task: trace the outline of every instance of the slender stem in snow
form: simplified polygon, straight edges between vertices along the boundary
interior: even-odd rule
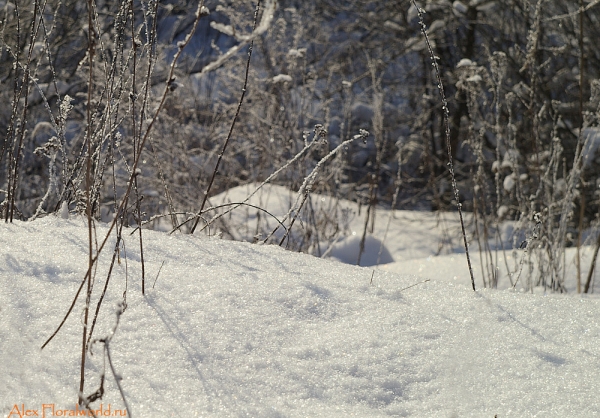
[[[412,0],[412,4],[416,9],[418,13],[420,26],[425,39],[437,80],[437,85],[442,105],[445,133],[445,140],[447,148],[448,160],[448,166],[452,181],[452,185],[460,220],[466,256],[473,290],[476,291],[473,272],[469,252],[466,231],[462,211],[462,205],[460,201],[459,191],[457,187],[454,170],[450,137],[449,114],[448,105],[444,90],[439,67],[426,28],[423,18],[424,10],[417,6],[416,1]]]
[[[201,214],[207,201],[208,197],[216,176],[220,163],[229,143],[247,91],[248,78],[251,58],[253,49],[254,39],[252,38],[249,46],[245,72],[245,77],[241,96],[227,137],[219,154],[208,186],[203,198],[198,215]],[[260,8],[260,0],[257,3],[254,16],[253,33],[256,31],[258,16]],[[190,232],[192,234],[194,233],[200,219],[199,215],[195,220]]]

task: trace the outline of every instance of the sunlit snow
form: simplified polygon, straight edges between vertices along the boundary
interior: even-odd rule
[[[276,246],[234,242],[203,236],[144,231],[146,295],[141,295],[141,268],[138,236],[127,229],[119,260],[115,264],[93,337],[99,339],[109,335],[115,323],[117,306],[126,297],[126,307],[110,346],[113,362],[133,417],[372,417],[395,416],[434,417],[529,417],[592,417],[600,411],[598,394],[600,359],[598,300],[574,295],[533,294],[510,290],[470,289],[465,259],[458,245],[436,257],[441,239],[434,213],[396,212],[385,246],[384,266],[359,267],[288,251]],[[85,274],[88,257],[87,227],[83,219],[72,215],[68,220],[53,215],[31,222],[4,223],[0,229],[0,406],[2,417],[17,417],[14,407],[41,411],[44,403],[74,411],[77,399],[84,296],[80,297],[65,325],[44,350],[39,349],[61,322]],[[91,406],[124,410],[124,404],[105,358],[102,343],[95,343],[87,359],[85,396],[97,390],[102,370],[106,370],[105,395]],[[92,299],[93,312],[106,280],[114,239],[98,262]],[[352,262],[350,240],[345,240],[332,256]],[[369,256],[378,255],[382,229],[367,243]],[[107,232],[106,224],[96,225],[99,242]],[[378,223],[385,227],[386,212],[378,211]]]

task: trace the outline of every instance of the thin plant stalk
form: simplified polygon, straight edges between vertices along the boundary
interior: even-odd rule
[[[583,0],[579,0],[579,34],[578,38],[579,44],[579,102],[580,124],[580,136],[584,127],[584,115],[583,110],[584,94],[583,90],[584,76],[584,49],[583,26],[583,17],[584,9]],[[577,294],[581,293],[581,257],[580,253],[581,241],[583,230],[583,219],[585,211],[585,197],[582,189],[580,200],[580,209],[578,229],[577,246],[576,260],[577,274],[576,282],[577,288]]]
[[[395,190],[393,195],[392,202],[388,217],[384,234],[379,247],[377,259],[376,266],[379,266],[385,243],[390,228],[391,222],[395,212],[400,189],[402,185],[402,166],[401,149],[398,152],[398,166],[396,178],[395,183]]]
[[[86,187],[85,191],[87,204],[86,205],[86,213],[88,228],[88,269],[90,273],[87,277],[87,290],[83,326],[81,356],[80,371],[79,397],[78,402],[80,406],[84,403],[83,395],[85,383],[85,367],[87,347],[87,331],[92,285],[91,273],[94,263],[93,242],[91,182],[92,160],[92,118],[91,113],[93,85],[93,66],[95,51],[95,42],[92,18],[93,10],[93,4],[92,0],[88,0],[87,4],[88,8],[88,56],[89,74],[87,98],[87,131],[86,135],[87,145],[86,174]]]
[[[249,71],[254,42],[254,37],[250,42],[246,64],[244,83],[243,85],[242,92],[238,105],[227,136],[220,153],[219,154],[209,183],[206,191],[205,191],[198,215],[201,214],[207,201],[208,197],[216,176],[223,156],[229,143],[237,120],[241,110],[247,90]],[[253,31],[254,33],[256,30],[261,1],[259,0],[257,3],[254,16]],[[198,216],[195,220],[190,232],[192,234],[194,233],[200,219]]]
[[[421,31],[424,36],[426,43],[434,69],[437,81],[437,85],[442,105],[444,120],[445,136],[448,158],[448,168],[451,175],[453,189],[455,198],[460,220],[465,250],[472,287],[474,291],[476,290],[474,277],[469,252],[467,237],[462,210],[462,205],[460,201],[459,191],[457,187],[453,163],[450,134],[449,117],[449,113],[447,100],[445,94],[440,71],[434,51],[429,38],[423,18],[424,10],[418,7],[415,0],[411,0],[418,13]]]
[[[318,125],[315,128],[315,135],[312,141],[306,144],[302,150],[300,151],[283,165],[266,178],[261,184],[256,187],[254,191],[250,194],[241,202],[237,204],[231,204],[232,207],[226,211],[213,217],[202,229],[202,230],[209,226],[221,217],[225,216],[240,206],[245,204],[263,187],[276,177],[284,170],[301,158],[307,151],[320,141],[320,137],[323,130],[322,126]],[[180,227],[190,220],[188,220],[177,227]],[[212,209],[210,208],[206,210]]]
[[[42,346],[42,349],[55,337],[62,327],[72,311],[82,289],[92,272],[93,267],[111,236],[119,220],[122,216],[126,208],[133,186],[133,178],[139,165],[140,153],[138,152],[136,158],[133,163],[127,186],[122,199],[103,239],[99,244],[95,253],[77,292],[69,308],[58,327]],[[147,126],[139,144],[139,148],[143,149],[148,139],[150,133],[163,107],[170,89],[170,81],[174,79],[174,72],[178,61],[184,49],[190,42],[199,22],[200,18],[207,15],[207,9],[204,5],[204,1],[201,0],[195,13],[195,19],[192,27],[184,39],[178,43],[178,48],[169,68],[166,85],[164,89],[158,105],[155,110]]]
[[[298,213],[301,206],[299,203],[301,198],[312,189],[312,186],[316,180],[319,171],[324,164],[341,150],[354,141],[358,139],[365,141],[369,135],[368,131],[361,129],[359,134],[355,135],[351,138],[346,140],[341,143],[318,162],[312,171],[304,180],[297,193],[297,196],[295,202],[286,214],[281,221],[281,224],[291,217],[294,212]],[[279,225],[261,242],[265,243],[274,235],[279,228]],[[287,228],[286,235],[291,231],[291,228]],[[325,131],[322,131],[323,136]]]

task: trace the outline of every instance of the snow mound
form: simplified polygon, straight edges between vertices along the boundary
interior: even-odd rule
[[[600,301],[575,297],[530,295],[509,291],[476,291],[451,282],[457,267],[446,263],[438,280],[426,282],[415,277],[342,264],[270,246],[220,240],[212,238],[145,231],[146,295],[141,296],[141,263],[137,235],[124,230],[125,247],[115,265],[94,334],[97,339],[108,335],[115,323],[115,309],[126,291],[127,305],[110,346],[111,357],[133,417],[191,416],[214,417],[375,417],[484,416],[543,417],[594,416],[600,407],[596,389],[600,383],[600,324],[597,320]],[[35,222],[6,224],[0,228],[0,354],[0,416],[7,417],[15,407],[38,411],[44,403],[74,411],[77,397],[84,297],[80,297],[63,328],[44,350],[39,349],[61,321],[86,271],[88,231],[83,220],[49,216]],[[115,380],[102,355],[102,344],[94,344],[86,362],[86,396],[98,389],[101,371],[106,370],[105,395],[91,406],[124,410]],[[111,253],[101,255],[91,301],[94,308],[106,280]],[[107,232],[106,225],[95,228],[100,238]]]
[[[378,264],[385,264],[395,262],[389,251],[384,245],[381,252],[381,256],[379,258],[379,252],[382,244],[380,240],[372,236],[365,237],[364,249],[360,259],[360,266],[374,266]],[[357,264],[360,248],[361,237],[354,235],[346,238],[335,244],[330,254],[330,256],[346,264]]]

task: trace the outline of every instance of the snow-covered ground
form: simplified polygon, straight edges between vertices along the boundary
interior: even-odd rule
[[[574,295],[534,294],[510,290],[471,290],[459,238],[441,248],[446,255],[436,256],[444,239],[435,214],[397,211],[384,244],[392,260],[378,267],[359,267],[265,245],[236,242],[203,236],[144,231],[144,253],[147,279],[145,296],[141,296],[141,263],[138,237],[127,231],[119,262],[115,264],[93,337],[100,339],[110,335],[117,319],[117,307],[126,294],[126,307],[110,344],[110,356],[133,417],[368,417],[391,416],[435,417],[591,417],[599,414],[600,346],[599,299]],[[87,227],[81,218],[64,219],[49,216],[30,223],[16,222],[0,226],[0,416],[20,417],[28,409],[47,416],[66,416],[76,409],[84,300],[82,294],[62,329],[43,350],[39,349],[61,322],[85,274],[88,256]],[[85,396],[97,390],[103,370],[106,376],[104,397],[91,405],[121,414],[125,407],[100,343],[95,343],[87,359]],[[351,240],[362,233],[360,217],[356,215],[332,255],[353,260]],[[95,276],[92,303],[93,311],[106,281],[113,239],[100,258]],[[387,215],[381,210],[367,252],[378,254]],[[100,242],[108,227],[99,223],[96,231]]]
[[[368,222],[364,251],[361,255],[360,265],[403,274],[412,274],[471,286],[458,213],[451,213],[397,210],[392,212],[378,207]],[[538,283],[540,253],[527,252],[519,247],[533,235],[531,225],[522,232],[515,222],[505,222],[499,226],[499,234],[490,234],[488,241],[490,251],[486,251],[484,241],[476,239],[472,218],[468,213],[464,215],[469,237],[470,252],[476,287],[490,287],[489,279],[495,271],[498,278],[497,289],[514,288],[541,293],[548,290]],[[291,234],[300,242],[311,231],[314,239],[320,229],[319,248],[307,248],[310,253],[338,260],[348,264],[357,264],[361,239],[364,231],[367,208],[356,203],[312,194],[305,204]],[[232,235],[237,240],[253,241],[256,234],[262,240],[277,224],[273,217],[251,207],[241,206],[210,225],[211,232]],[[266,210],[281,220],[297,200],[297,194],[280,186],[264,185],[246,202]],[[560,272],[561,280],[564,274],[564,286],[568,292],[576,292],[576,248],[567,248],[559,261],[566,267]],[[246,201],[246,197],[256,190],[257,185],[247,185],[234,188],[213,198],[212,203],[216,206]],[[593,234],[584,233],[584,245],[580,252],[580,278],[585,283],[593,255],[593,243],[596,239]],[[549,263],[545,258],[543,268],[549,271]],[[549,283],[551,274],[542,274]],[[207,219],[215,215],[209,211]],[[533,241],[531,247],[538,244]]]

